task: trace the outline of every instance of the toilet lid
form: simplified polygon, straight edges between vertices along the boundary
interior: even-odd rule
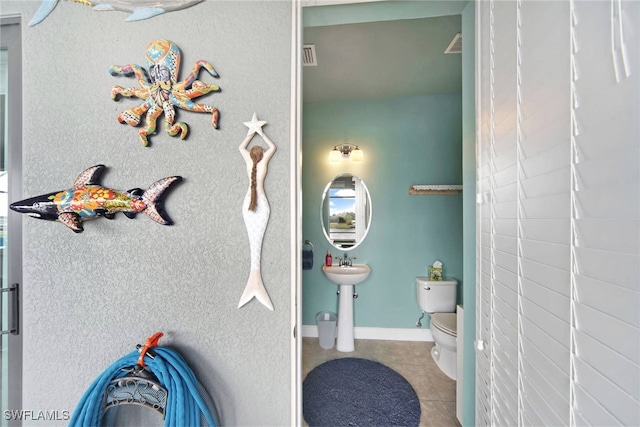
[[[452,336],[457,336],[457,313],[433,313],[431,316],[431,324],[441,330]]]

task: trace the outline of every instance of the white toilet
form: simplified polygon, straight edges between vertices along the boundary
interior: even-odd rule
[[[416,277],[417,302],[422,311],[431,314],[430,328],[435,344],[431,351],[431,355],[439,368],[451,379],[456,380],[457,356],[457,326],[456,313],[457,279],[444,279],[440,281],[433,281],[426,277]]]

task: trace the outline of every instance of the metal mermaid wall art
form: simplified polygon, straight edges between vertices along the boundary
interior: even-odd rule
[[[273,305],[264,285],[261,273],[261,252],[263,240],[270,214],[270,209],[264,188],[264,181],[267,173],[268,163],[276,150],[274,143],[264,133],[262,128],[267,121],[259,121],[254,113],[251,122],[243,122],[249,129],[246,137],[239,147],[240,152],[245,162],[250,184],[244,199],[242,207],[243,216],[250,244],[251,264],[249,276],[238,306],[239,309],[255,297],[262,304],[273,311]],[[258,145],[247,148],[256,133],[260,135],[269,147],[266,151]]]

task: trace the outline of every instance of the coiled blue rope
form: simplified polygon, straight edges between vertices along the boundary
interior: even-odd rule
[[[147,366],[156,376],[163,387],[167,389],[168,395],[167,404],[165,412],[164,426],[201,426],[201,416],[209,426],[213,427],[217,426],[217,414],[214,408],[209,408],[201,393],[209,400],[204,389],[199,390],[197,380],[193,372],[179,353],[167,347],[153,347],[154,359],[145,354],[145,362]],[[100,426],[103,414],[102,407],[105,389],[112,380],[129,374],[121,369],[137,365],[139,356],[138,351],[133,351],[115,362],[94,380],[82,397],[70,420],[69,426]]]

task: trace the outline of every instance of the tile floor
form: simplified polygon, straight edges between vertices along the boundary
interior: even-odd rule
[[[421,404],[421,415],[420,426],[460,426],[455,415],[456,382],[450,379],[438,369],[430,354],[433,342],[388,341],[378,340],[356,340],[354,352],[348,353],[339,352],[335,349],[325,350],[319,346],[318,338],[303,338],[302,347],[302,379],[315,367],[326,361],[343,357],[357,357],[376,361],[389,367],[404,376],[416,391]]]

